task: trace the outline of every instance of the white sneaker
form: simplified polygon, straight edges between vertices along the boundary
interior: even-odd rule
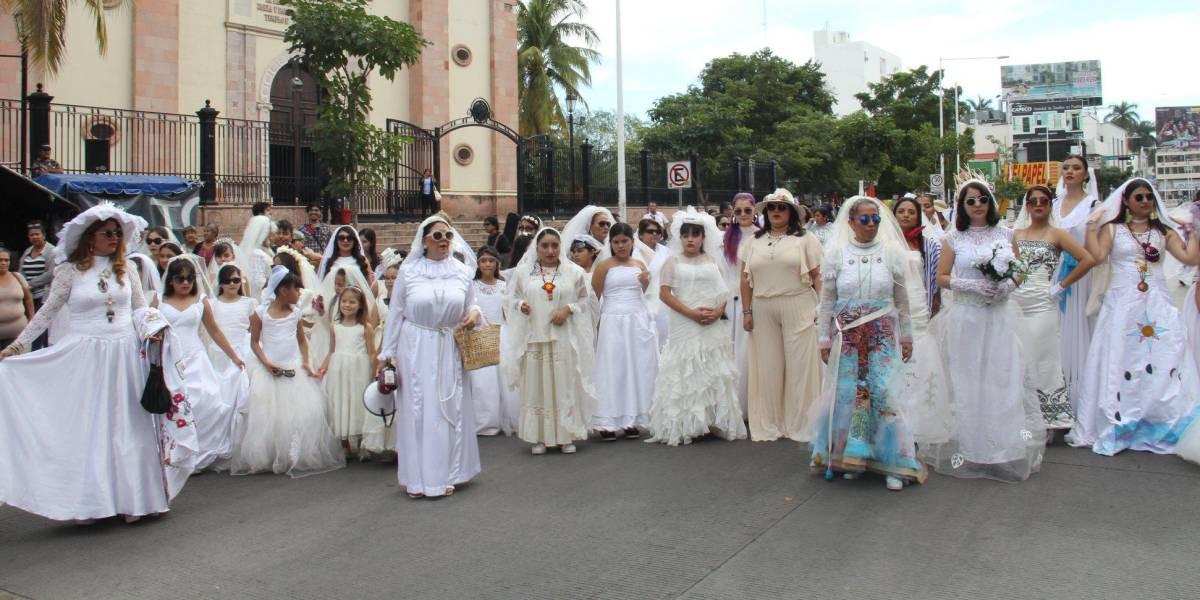
[[[577,450],[576,446],[572,443],[568,443],[561,447],[561,452],[564,454],[574,454]]]
[[[885,480],[886,486],[888,490],[895,491],[901,491],[904,487],[904,483],[900,478],[893,476],[887,476]]]
[[[843,474],[843,479],[848,480],[853,480],[858,479],[861,475],[861,473],[853,472],[847,472]]]
[[[539,443],[532,447],[531,452],[534,455],[544,455],[546,452],[546,448],[545,444]]]

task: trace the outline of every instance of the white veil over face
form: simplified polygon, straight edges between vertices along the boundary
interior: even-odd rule
[[[430,224],[437,222],[443,223],[453,235],[450,248],[451,257],[465,265],[473,272],[477,267],[477,260],[474,252],[466,241],[445,217],[440,214],[436,214],[427,218],[418,226],[411,244],[408,259],[425,257],[423,242],[424,237],[423,233]]]
[[[327,244],[317,271],[317,277],[319,281],[324,281],[326,275],[329,271],[329,267],[338,255],[337,246],[337,236],[344,230],[349,231],[353,238],[354,242],[358,249],[359,255],[365,257],[362,242],[358,233],[352,226],[346,225],[341,225],[334,229]]]
[[[323,280],[319,292],[326,308],[332,319],[337,320],[340,315],[340,299],[336,293],[336,273],[341,272],[345,277],[345,288],[356,288],[363,292],[367,306],[367,315],[370,320],[376,318],[377,306],[376,297],[368,282],[356,268],[341,267],[339,266],[330,271],[331,276]]]

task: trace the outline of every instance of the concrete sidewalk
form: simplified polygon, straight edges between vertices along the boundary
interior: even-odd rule
[[[806,473],[806,454],[798,444],[703,441],[679,449],[630,441],[581,443],[578,455],[533,457],[516,439],[481,438],[484,474],[450,498],[412,502],[397,488],[393,468],[370,463],[300,480],[277,476],[233,477],[209,474],[193,478],[166,517],[132,525],[111,521],[87,527],[55,524],[9,508],[0,509],[0,595],[42,599],[341,598],[500,598],[557,600],[583,598],[751,598],[1192,599],[1200,597],[1200,469],[1175,458],[1130,452],[1112,459],[1060,446],[1052,447],[1040,474],[1018,485],[932,476],[927,484],[896,493],[886,491],[880,478],[829,483]]]

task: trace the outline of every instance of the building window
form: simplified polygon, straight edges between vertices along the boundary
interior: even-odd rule
[[[472,53],[470,49],[464,45],[459,44],[452,48],[451,53],[454,62],[460,66],[468,66],[472,60]]]
[[[1072,112],[1070,116],[1071,116],[1071,125],[1070,129],[1073,131],[1078,131],[1082,129],[1081,116],[1079,112]]]
[[[453,153],[454,160],[461,165],[466,166],[472,163],[474,158],[474,153],[472,148],[466,144],[460,144],[454,148]]]

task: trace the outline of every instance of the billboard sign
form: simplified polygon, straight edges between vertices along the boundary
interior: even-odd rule
[[[1018,180],[1027,185],[1041,184],[1053,187],[1057,183],[1061,163],[1054,161],[1049,162],[1011,163],[1007,165],[1007,174],[1009,179]]]
[[[1017,65],[1006,65],[1001,67],[1001,84],[1004,100],[1014,110],[1020,107],[1028,112],[1039,111],[1057,111],[1102,105],[1101,69],[1099,60],[1079,61]]]
[[[1156,122],[1157,142],[1159,148],[1182,149],[1200,149],[1200,106],[1188,107],[1161,107],[1156,109]]]

